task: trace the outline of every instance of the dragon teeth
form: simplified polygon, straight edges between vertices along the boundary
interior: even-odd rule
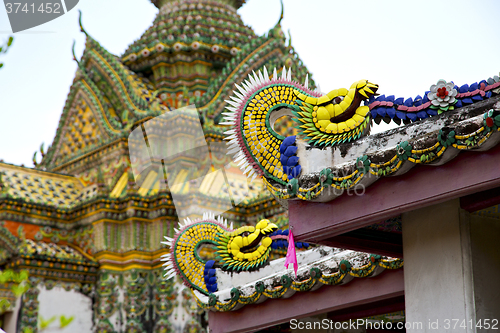
[[[263,73],[265,81],[267,82],[271,81],[270,80],[267,70],[266,66],[264,66],[264,75]]]

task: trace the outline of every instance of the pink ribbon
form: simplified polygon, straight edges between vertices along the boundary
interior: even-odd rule
[[[284,265],[288,270],[288,265],[292,263],[294,263],[293,264],[295,275],[296,278],[297,276],[298,265],[297,260],[294,238],[291,229],[289,229],[288,246],[287,254],[286,256],[285,265]]]

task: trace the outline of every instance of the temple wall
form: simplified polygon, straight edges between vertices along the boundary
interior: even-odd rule
[[[498,283],[500,272],[500,252],[497,247],[500,236],[500,220],[471,214],[460,209],[459,199],[450,201],[403,214],[403,234],[406,313],[406,321],[410,323],[420,322],[427,331],[439,330],[441,332],[490,332],[489,326],[500,327],[500,287]],[[407,333],[418,332],[410,329]]]
[[[68,291],[59,286],[49,290],[44,286],[39,287],[40,292],[38,296],[39,306],[38,314],[40,318],[39,321],[39,328],[41,324],[41,320],[48,321],[54,320],[45,328],[39,332],[78,333],[92,333],[92,302],[91,298],[73,290]]]
[[[419,209],[402,215],[405,287],[406,321],[412,323],[421,323],[427,331],[432,331],[435,322],[439,332],[474,332],[471,330],[457,330],[447,325],[447,320],[451,321],[455,319],[468,321],[473,318],[472,272],[468,232],[465,221],[461,218],[459,200],[457,199],[440,204]],[[408,333],[418,332],[418,330],[407,329]]]
[[[174,301],[176,305],[169,318],[171,325],[172,332],[180,333],[189,332],[198,332],[202,333],[206,331],[204,329],[200,324],[200,318],[204,316],[204,311],[200,309],[196,303],[194,298],[190,289],[183,285],[180,281],[176,281],[175,284],[176,293]]]
[[[500,221],[497,219],[471,215],[470,218],[470,231],[472,255],[474,283],[474,292],[476,316],[476,322],[482,319],[483,323],[487,318],[491,322],[492,319],[497,319],[498,324],[496,327],[500,328],[500,287],[499,283],[500,269],[500,252],[499,248],[500,232]],[[489,332],[486,328],[479,329],[478,327],[477,332]]]

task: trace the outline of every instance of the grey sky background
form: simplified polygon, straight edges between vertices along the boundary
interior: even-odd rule
[[[494,0],[388,1],[285,0],[285,15],[282,25],[285,32],[291,31],[292,43],[323,92],[342,87],[348,88],[355,80],[367,79],[380,85],[379,93],[407,98],[421,95],[440,79],[452,81],[459,85],[473,83],[500,73],[500,27],[498,21],[500,10],[500,1]],[[71,45],[76,39],[76,53],[79,58],[84,50],[85,36],[78,29],[78,9],[82,10],[84,26],[88,33],[110,52],[119,55],[150,26],[158,11],[148,0],[81,0],[76,8],[60,18],[25,32],[17,33],[12,47],[2,60],[5,64],[0,71],[0,158],[9,163],[32,166],[31,157],[43,141],[46,146],[51,145],[76,69],[76,63],[72,60]],[[279,0],[248,0],[239,12],[244,22],[262,36],[277,23],[280,12]],[[0,41],[7,39],[11,31],[5,8],[0,5]],[[375,131],[381,131],[388,127],[375,125]]]

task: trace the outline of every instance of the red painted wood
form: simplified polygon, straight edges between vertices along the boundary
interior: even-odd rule
[[[292,319],[306,317],[322,313],[357,307],[364,304],[373,304],[404,295],[404,283],[403,268],[393,271],[387,270],[374,278],[356,278],[345,285],[335,286],[324,286],[314,292],[298,292],[288,299],[269,299],[260,304],[244,306],[241,310],[226,312],[209,312],[209,325],[211,332],[218,333],[249,332],[287,322]]]
[[[350,196],[344,195],[327,203],[319,203],[300,201],[289,201],[289,218],[296,240],[314,243],[393,217],[405,212],[494,188],[500,186],[500,145],[486,152],[461,152],[456,158],[442,166],[416,166],[404,175],[380,179],[366,189],[364,195],[358,196]]]
[[[460,198],[460,204],[461,208],[469,212],[472,212],[487,208],[496,205],[500,204],[500,186],[495,188],[466,196]]]

